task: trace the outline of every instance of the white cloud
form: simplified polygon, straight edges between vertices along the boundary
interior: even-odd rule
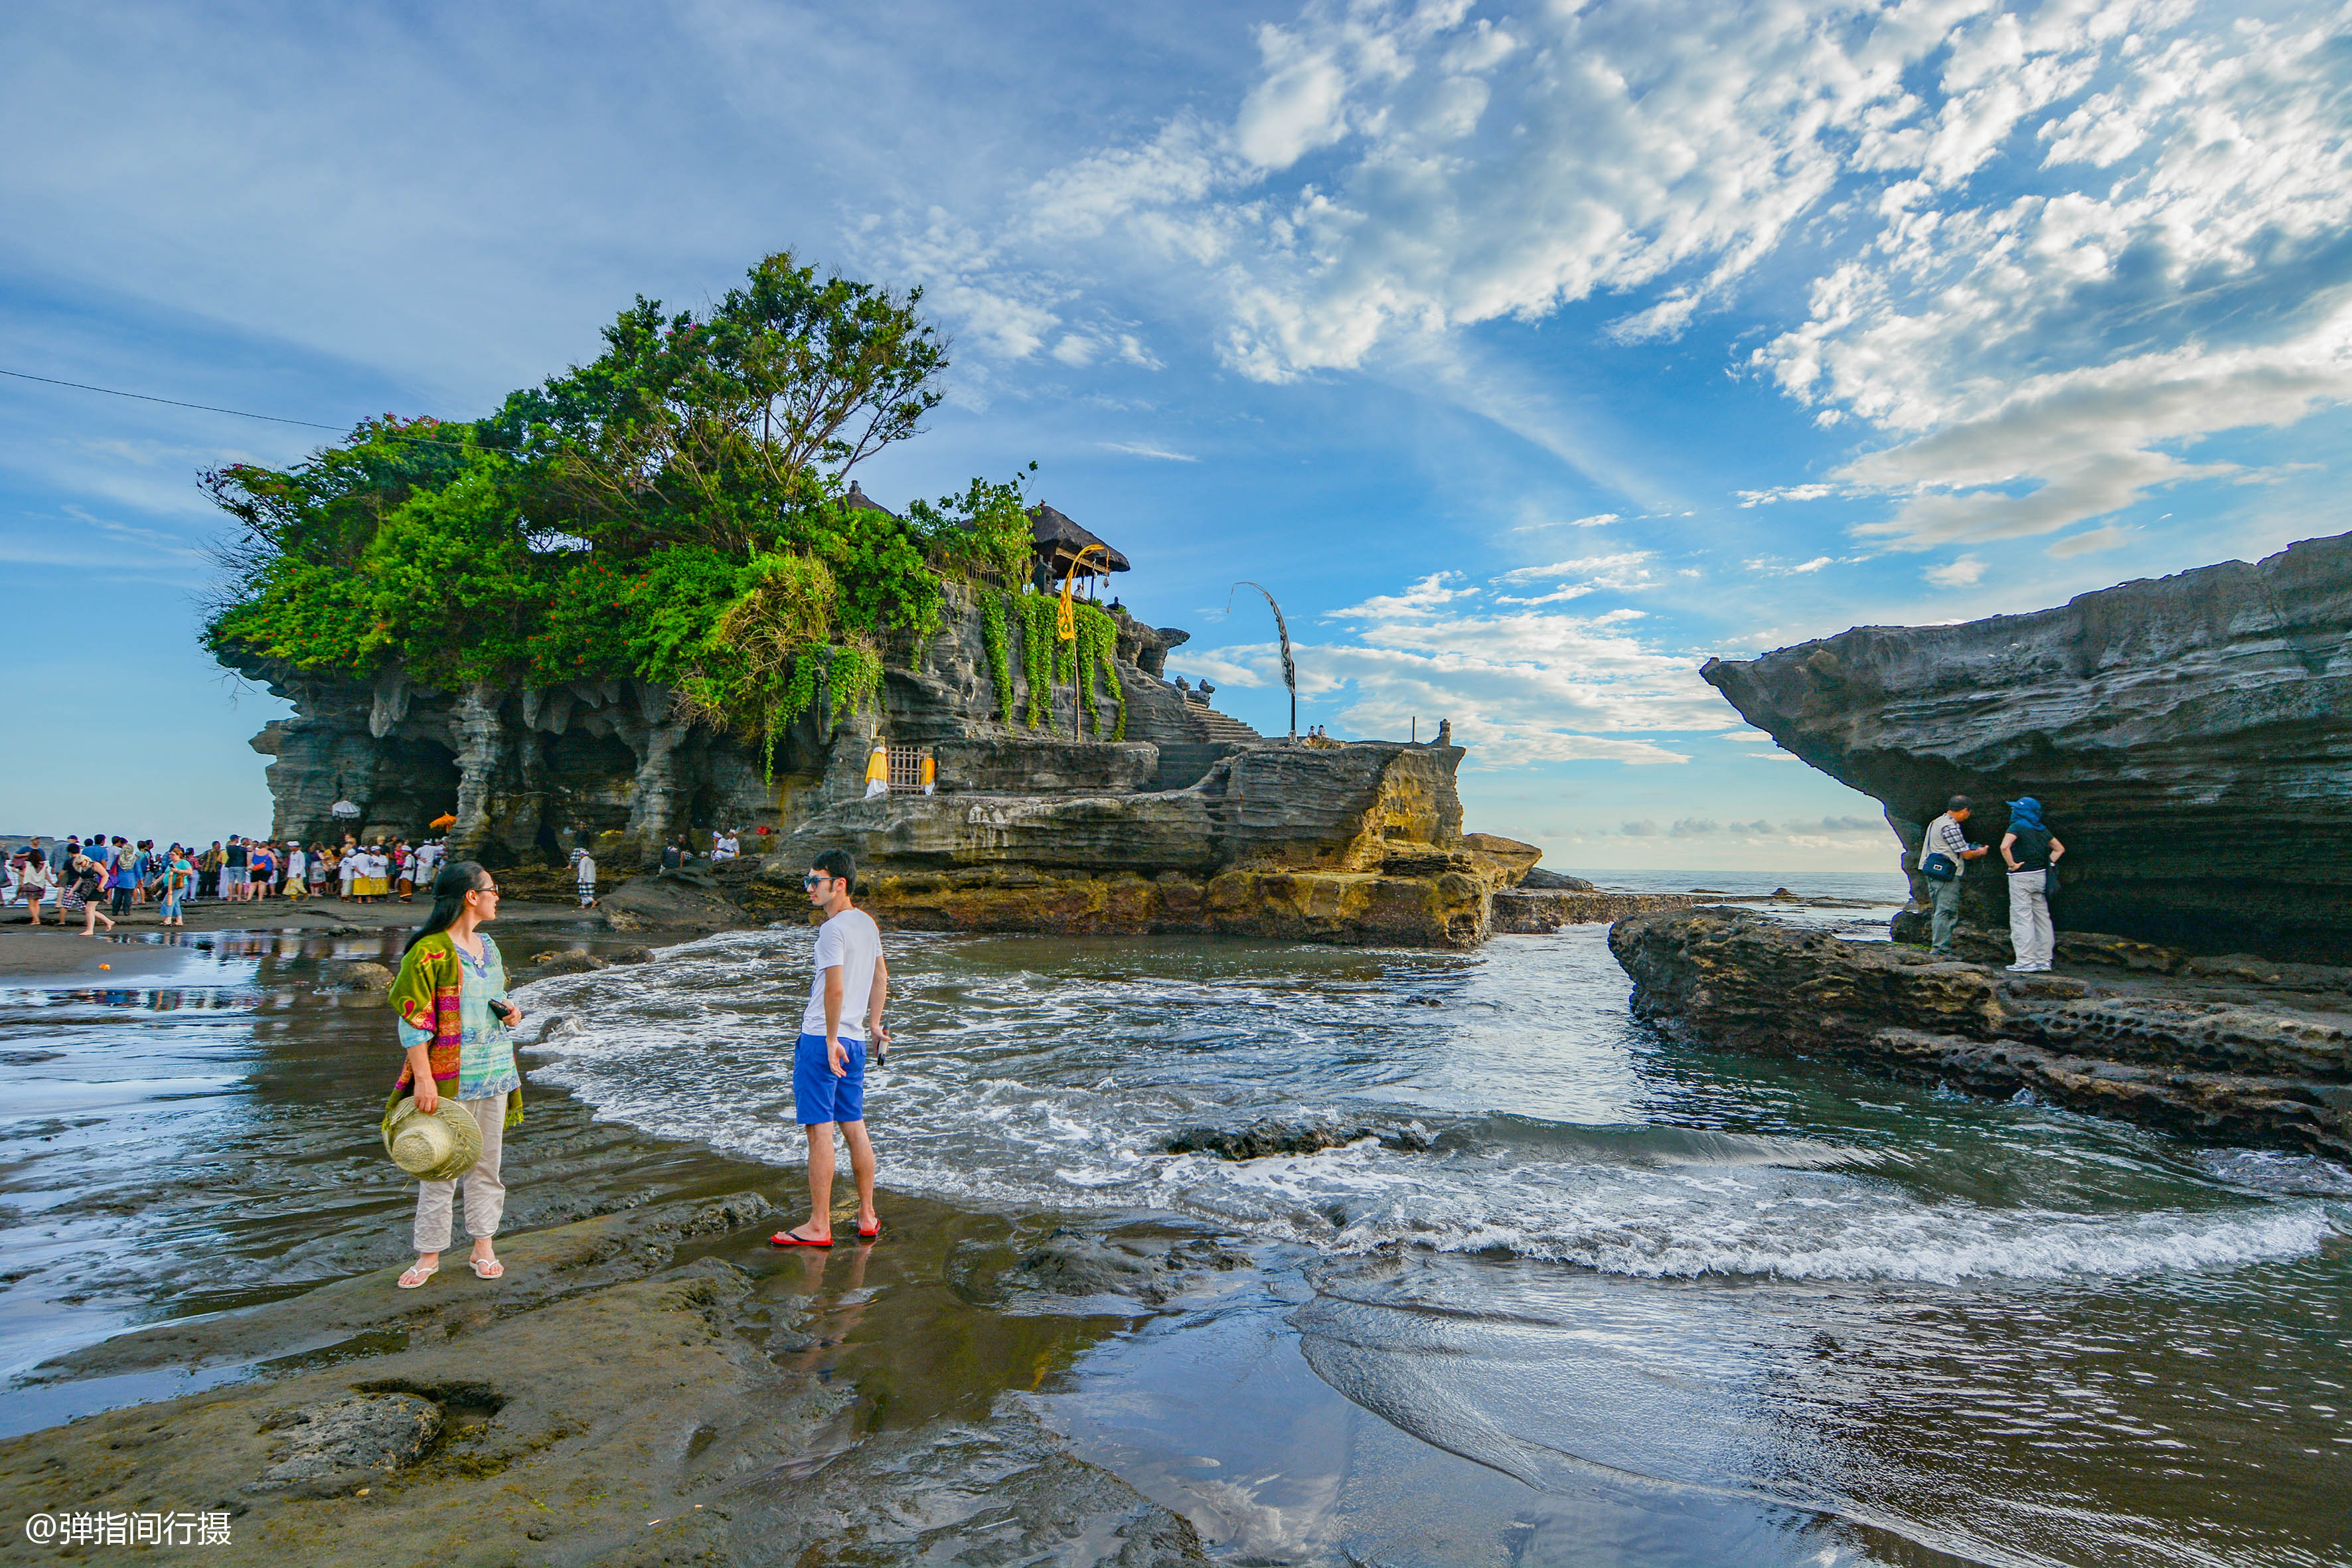
[[[1742,509],[1786,501],[1801,501],[1820,499],[1838,492],[1839,487],[1822,482],[1759,490],[1740,490],[1737,492]]]
[[[1525,532],[1560,527],[1594,528],[1620,521],[1622,517],[1617,512],[1603,512],[1570,520],[1549,520],[1521,525],[1513,529],[1513,532]]]
[[[1670,737],[1734,728],[1738,717],[1696,676],[1699,654],[1659,649],[1628,629],[1642,613],[1621,608],[1595,617],[1546,613],[1467,584],[1458,574],[1439,573],[1325,620],[1356,620],[1353,640],[1295,646],[1301,699],[1346,703],[1338,719],[1359,735],[1405,735],[1416,722],[1425,737],[1439,720],[1452,720],[1455,741],[1471,748],[1470,767],[1513,766],[1539,762],[1606,760],[1633,764],[1677,764],[1690,760]],[[1274,644],[1178,650],[1171,665],[1222,683],[1255,688],[1278,687],[1281,673]]]
[[[1592,555],[1507,571],[1491,579],[1495,583],[1525,583],[1541,579],[1592,574],[1614,579],[1647,576],[1642,564],[1653,558],[1654,552],[1633,551]]]
[[[1813,271],[1802,321],[1775,333],[1745,363],[1823,421],[1895,437],[1815,482],[1738,492],[1741,507],[1879,494],[1891,509],[1860,531],[1906,550],[2056,534],[2171,485],[2237,475],[2182,449],[2218,430],[2287,425],[2352,392],[2352,343],[2331,299],[2352,284],[2336,238],[2352,226],[2352,143],[2336,73],[2336,13],[2247,16],[2160,0],[2054,5],[2017,15],[1988,0],[1906,0],[1830,8],[1614,0],[1474,17],[1465,2],[1317,4],[1259,33],[1260,66],[1229,115],[1188,109],[1132,145],[1090,153],[1034,184],[1021,221],[1029,234],[1103,243],[1111,266],[1146,270],[1189,299],[1229,365],[1267,382],[1349,368],[1401,374],[1617,484],[1607,446],[1578,434],[1555,395],[1520,384],[1465,347],[1460,329],[1506,317],[1532,321],[1601,295],[1628,301],[1607,333],[1623,343],[1675,335],[1731,300],[1767,260]],[[966,277],[983,342],[1034,353],[1068,310],[1044,283],[990,290]],[[1061,249],[1037,277],[1067,276]]]
[[[1125,442],[1099,441],[1095,444],[1101,449],[1150,459],[1187,463],[1195,463],[1200,460],[1196,457],[1144,442]]]
[[[1472,595],[1476,590],[1463,584],[1463,574],[1442,570],[1412,583],[1402,595],[1373,597],[1360,604],[1332,611],[1324,619],[1364,618],[1377,620],[1424,616],[1451,602]]]
[[[1931,584],[1944,588],[1957,588],[1971,585],[1982,578],[1987,563],[1973,555],[1962,555],[1949,562],[1927,569],[1923,574]]]
[[[2050,556],[2062,559],[2116,548],[2128,542],[2131,530],[2111,525],[2088,531],[2059,540],[2048,548]]]

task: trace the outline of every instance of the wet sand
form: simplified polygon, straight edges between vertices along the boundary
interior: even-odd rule
[[[28,1131],[50,1169],[45,1192],[18,1178],[9,1338],[17,1362],[0,1445],[0,1560],[48,1560],[60,1547],[26,1539],[21,1521],[71,1511],[226,1513],[232,1541],[220,1558],[348,1563],[838,1560],[887,1563],[1018,1546],[1022,1561],[1202,1562],[1192,1525],[1070,1451],[1022,1400],[1105,1336],[1254,1272],[1244,1267],[1091,1275],[1054,1239],[1058,1215],[985,1216],[886,1191],[884,1240],[854,1247],[845,1178],[832,1251],[782,1252],[765,1239],[806,1207],[799,1174],[596,1121],[561,1089],[530,1089],[525,1126],[510,1135],[502,1279],[476,1279],[455,1249],[425,1289],[396,1289],[415,1187],[382,1159],[372,1119],[390,1064],[380,996],[338,978],[352,962],[388,958],[415,911],[397,905],[322,910],[333,936],[268,909],[268,929],[123,934],[112,942],[19,931],[0,937],[19,958],[6,983],[101,1026],[105,1006],[172,1007],[191,1029],[223,1010],[205,968],[260,959],[249,1005],[287,1015],[236,1114],[192,1133],[184,1113],[167,1131],[66,1107]],[[574,910],[548,905],[493,928],[523,975],[532,951],[618,946]],[[1148,1222],[1107,1227],[1146,1261],[1196,1236]],[[167,1137],[178,1157],[125,1173],[121,1143]],[[1148,1277],[1166,1298],[1150,1308],[1117,1292]]]

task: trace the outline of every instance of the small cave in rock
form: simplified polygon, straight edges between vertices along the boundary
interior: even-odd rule
[[[456,811],[461,776],[455,752],[446,745],[430,739],[394,738],[381,743],[373,794],[365,812],[369,825],[387,825],[409,837],[425,837],[429,821]]]
[[[543,821],[554,835],[570,834],[583,826],[590,835],[625,830],[630,821],[639,763],[635,752],[614,732],[596,733],[578,725],[545,742],[542,752],[547,789],[547,805]]]

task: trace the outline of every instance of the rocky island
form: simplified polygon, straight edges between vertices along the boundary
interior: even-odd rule
[[[1723,908],[1648,915],[1615,926],[1611,947],[1633,981],[1633,1010],[1677,1037],[1746,1050],[1827,1058],[1980,1093],[2020,1094],[2216,1141],[2352,1154],[2352,535],[2305,542],[2256,563],[2229,563],[2082,595],[2062,608],[1932,628],[1863,627],[1746,661],[1710,660],[1702,672],[1748,720],[1801,759],[1881,801],[1914,892],[1884,944],[1845,942]],[[1967,875],[1957,962],[1924,952],[1926,888],[1916,865],[1926,825],[1955,792],[1979,802],[1968,831],[1981,843],[2000,840],[2009,798],[2035,795],[2069,848],[2056,896],[2059,974],[1989,973],[2009,960],[2004,879],[1981,868]]]
[[[1529,931],[1659,907],[1662,895],[1603,894],[1567,878],[1524,889],[1536,847],[1464,829],[1453,744],[1265,737],[1212,706],[1213,686],[1168,677],[1166,658],[1189,634],[1143,623],[1102,591],[1127,556],[1013,480],[890,510],[845,477],[856,462],[915,433],[946,362],[913,297],[816,275],[787,255],[769,258],[709,313],[670,313],[642,299],[604,331],[607,352],[472,422],[375,420],[289,471],[236,466],[206,477],[215,499],[245,530],[205,641],[220,662],[290,701],[296,712],[262,731],[278,839],[415,838],[445,825],[453,856],[552,869],[583,847],[612,874],[650,866],[667,845],[737,828],[753,859],[726,874],[626,889],[610,911],[624,925],[723,925],[797,904],[797,877],[823,848],[853,850],[878,918],[914,928],[1068,932],[1201,932],[1466,948],[1496,930]],[[777,881],[747,878],[765,851]]]

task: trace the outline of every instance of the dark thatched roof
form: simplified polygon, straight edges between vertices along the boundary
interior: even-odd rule
[[[860,508],[877,511],[895,519],[897,515],[875,501],[864,492],[858,481],[853,479],[847,494],[844,499],[845,504],[853,509]]]
[[[1033,525],[1033,548],[1035,553],[1053,562],[1057,571],[1066,571],[1082,550],[1090,545],[1101,545],[1102,549],[1087,558],[1085,568],[1089,571],[1124,572],[1131,569],[1129,559],[1053,507],[1042,503],[1028,512]]]

